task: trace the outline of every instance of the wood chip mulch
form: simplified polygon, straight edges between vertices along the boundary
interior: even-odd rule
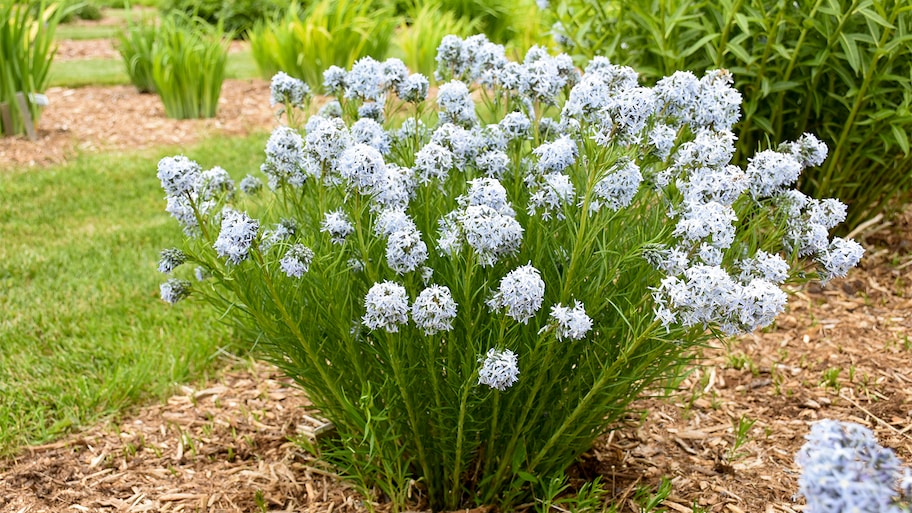
[[[130,150],[169,145],[190,145],[213,135],[240,136],[271,130],[276,124],[275,114],[269,104],[269,81],[252,79],[248,80],[226,80],[223,85],[216,117],[210,119],[176,120],[166,117],[163,104],[157,95],[140,94],[131,86],[64,88],[51,88],[46,92],[50,105],[43,110],[38,126],[38,139],[30,142],[25,136],[0,137],[0,169],[5,167],[40,166],[63,163],[78,153],[114,150]]]

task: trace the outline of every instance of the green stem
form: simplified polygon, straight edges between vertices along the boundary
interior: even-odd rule
[[[454,463],[452,477],[452,481],[447,499],[447,509],[455,509],[458,505],[459,496],[456,492],[461,488],[461,479],[463,459],[463,450],[465,435],[465,424],[468,396],[475,380],[477,372],[472,374],[464,384],[460,402],[457,426],[457,437]]]
[[[838,139],[835,144],[832,155],[827,160],[823,177],[817,189],[817,196],[824,194],[829,194],[830,182],[835,173],[840,166],[840,158],[848,145],[847,140],[850,132],[856,128],[855,121],[859,113],[867,100],[866,95],[877,70],[877,63],[883,55],[882,49],[889,40],[888,36],[893,33],[885,26],[882,34],[858,92],[849,115],[843,124],[843,128]],[[900,9],[895,9],[889,22],[891,26],[895,26],[896,18]]]
[[[533,459],[529,468],[534,470],[551,449],[562,437],[569,428],[577,423],[579,417],[590,408],[592,403],[605,385],[615,377],[614,373],[609,371],[626,363],[629,355],[648,339],[648,335],[660,324],[656,318],[633,343],[626,347],[624,351],[609,368],[603,371],[599,379],[592,387],[571,413]]]
[[[304,350],[313,368],[320,376],[324,384],[324,388],[328,389],[339,405],[347,405],[348,403],[341,394],[339,388],[326,372],[326,366],[313,351],[312,345],[307,341],[296,322],[292,319],[278,293],[265,265],[262,255],[259,251],[253,251],[253,254],[262,272],[263,280],[266,285],[275,305],[279,310],[282,320],[292,332],[300,345]]]
[[[417,447],[419,462],[426,480],[426,484],[428,488],[428,493],[430,497],[435,497],[436,479],[431,474],[426,455],[422,436],[418,429],[419,424],[412,400],[414,394],[410,394],[405,382],[400,359],[401,352],[395,345],[393,341],[396,336],[388,333],[385,338],[387,339],[389,359],[393,370],[393,375],[402,400],[405,406],[414,440]]]
[[[782,4],[780,3],[776,17],[767,35],[766,45],[760,58],[760,68],[756,75],[759,78],[764,78],[770,53],[777,39],[778,32],[785,10]],[[742,152],[743,153],[735,158],[744,158],[747,152],[753,153],[753,147],[754,139],[751,131],[755,109],[747,113],[740,130],[744,138],[744,144],[739,145]],[[758,94],[758,91],[752,91],[748,94]]]
[[[487,448],[483,475],[487,475],[490,469],[493,459],[495,444],[497,437],[498,420],[500,403],[500,392],[495,390],[492,408],[490,431],[488,439],[488,448]],[[501,319],[499,333],[497,340],[501,342],[505,339],[506,316],[501,315]]]
[[[803,27],[795,45],[785,73],[780,81],[785,82],[790,80],[798,61],[803,44],[810,30],[810,26],[803,26]],[[774,128],[776,134],[782,134],[783,114],[783,102],[787,91],[783,90],[778,93],[772,112],[773,118],[771,124]],[[807,18],[813,20],[823,0],[817,0],[813,6]]]
[[[736,0],[732,7],[721,34],[714,65],[718,69],[722,69],[724,63],[723,58],[732,26],[733,26],[736,15],[741,9],[742,0]]]
[[[840,18],[835,31],[827,41],[827,45],[824,51],[820,52],[828,56],[837,44],[852,11],[856,9],[861,0],[853,0],[850,8],[846,11],[845,15]],[[826,74],[817,68],[811,82],[811,84],[807,91],[810,95],[818,92],[819,80]],[[807,126],[807,123],[813,103],[812,99],[808,98],[805,102],[805,108],[799,122],[796,126],[801,127]]]

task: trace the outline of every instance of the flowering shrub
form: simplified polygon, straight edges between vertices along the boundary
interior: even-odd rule
[[[878,444],[872,432],[859,424],[829,420],[822,420],[813,425],[805,443],[796,456],[796,462],[803,469],[799,479],[799,493],[807,499],[807,513],[832,513],[853,512],[876,513],[897,513],[908,511],[912,505],[912,472],[903,466],[892,450],[884,448]]]
[[[680,71],[649,88],[639,86],[636,71],[596,57],[580,74],[567,57],[532,48],[521,63],[506,60],[503,48],[478,35],[464,40],[448,36],[439,47],[437,77],[442,84],[435,99],[428,100],[428,78],[410,73],[400,61],[362,58],[349,70],[329,67],[322,86],[336,98],[300,126],[293,110],[306,104],[304,87],[279,74],[273,82],[272,102],[286,111],[290,125],[277,127],[267,143],[261,178],[245,177],[238,193],[222,168],[207,170],[181,156],[162,158],[158,170],[170,211],[188,235],[182,247],[163,251],[160,269],[178,274],[194,267],[198,282],[174,277],[162,286],[162,299],[172,303],[190,294],[204,298],[248,335],[265,356],[292,376],[336,427],[338,438],[323,445],[323,454],[368,489],[378,489],[400,506],[417,492],[434,509],[524,500],[550,477],[563,471],[641,395],[670,385],[686,371],[697,347],[716,333],[742,333],[769,325],[787,304],[781,285],[808,276],[825,280],[845,274],[859,259],[863,249],[851,240],[828,239],[827,232],[845,216],[845,207],[836,200],[813,200],[790,188],[803,168],[821,164],[827,150],[811,134],[754,159],[745,170],[731,165],[740,100],[727,71],[711,71],[701,78]]]

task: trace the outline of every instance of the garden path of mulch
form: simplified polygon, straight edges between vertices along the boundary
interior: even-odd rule
[[[737,339],[726,346],[707,349],[704,364],[668,400],[639,400],[634,407],[645,411],[600,440],[572,471],[579,478],[602,477],[611,498],[625,512],[640,511],[633,500],[638,486],[655,488],[663,476],[672,479],[673,491],[663,505],[667,511],[690,513],[695,505],[712,512],[797,512],[803,507],[794,497],[798,472],[793,458],[814,419],[830,418],[859,422],[874,430],[882,444],[893,448],[906,463],[912,463],[912,340],[912,208],[889,223],[874,223],[860,234],[868,251],[860,267],[825,288],[810,286],[794,292],[788,310],[773,329]],[[165,402],[144,407],[48,445],[23,449],[16,457],[0,461],[0,511],[20,512],[135,511],[251,511],[260,509],[315,512],[365,512],[363,498],[288,439],[311,432],[320,425],[305,396],[271,366],[226,363],[226,370],[213,382],[194,387],[182,386]],[[212,134],[244,134],[273,127],[266,81],[227,81],[218,118],[204,121],[166,120],[159,100],[124,87],[49,90],[51,105],[41,120],[41,140],[0,139],[0,164],[41,165],[63,161],[75,152],[186,144]],[[730,458],[735,425],[741,417],[755,421],[745,444]],[[379,503],[374,509],[384,513],[389,507]]]

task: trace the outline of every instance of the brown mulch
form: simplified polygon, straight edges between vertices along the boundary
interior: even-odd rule
[[[114,40],[110,39],[90,39],[88,40],[62,40],[58,42],[58,48],[54,58],[55,61],[68,61],[86,59],[120,59],[120,55],[115,46]]]
[[[54,58],[57,61],[68,61],[88,59],[111,59],[120,60],[121,57],[117,49],[115,41],[111,39],[90,39],[86,40],[58,40],[58,48]],[[249,48],[249,42],[245,41],[236,40],[229,43],[229,53],[234,53],[242,51]]]
[[[49,105],[42,114],[38,127],[38,141],[29,141],[25,136],[0,138],[0,167],[25,166],[42,166],[64,162],[79,152],[90,152],[147,148],[165,145],[188,145],[211,136],[244,136],[255,132],[269,130],[277,124],[269,102],[269,82],[262,80],[226,80],[223,85],[216,117],[210,119],[176,120],[167,118],[160,97],[149,94],[140,94],[131,86],[64,88],[51,88],[46,93],[49,99]]]
[[[794,291],[789,308],[774,328],[707,349],[703,363],[668,399],[644,399],[634,404],[646,417],[634,415],[584,456],[572,473],[586,479],[601,476],[610,500],[624,512],[639,512],[634,500],[638,487],[655,489],[662,478],[672,479],[672,494],[662,505],[668,511],[691,513],[696,505],[710,512],[801,512],[803,502],[796,498],[798,470],[793,458],[814,420],[829,418],[858,422],[874,430],[882,444],[894,449],[907,464],[912,463],[912,340],[912,211],[911,207],[890,223],[873,223],[859,237],[869,250],[859,269],[823,288],[814,285]],[[314,512],[365,512],[365,499],[290,440],[321,428],[304,395],[271,366],[231,365],[217,381],[195,388],[183,386],[168,400],[45,446],[28,448],[16,457],[0,462],[0,511],[22,512],[127,511],[253,511],[259,509]],[[274,127],[265,81],[227,81],[218,118],[200,121],[168,121],[158,98],[121,87],[49,90],[51,105],[41,119],[41,140],[0,139],[0,165],[44,165],[65,160],[76,152],[139,148],[167,144],[187,144],[213,134],[240,135]],[[733,451],[735,426],[741,418],[755,421],[743,446]],[[389,511],[386,504],[372,504],[375,511]]]

